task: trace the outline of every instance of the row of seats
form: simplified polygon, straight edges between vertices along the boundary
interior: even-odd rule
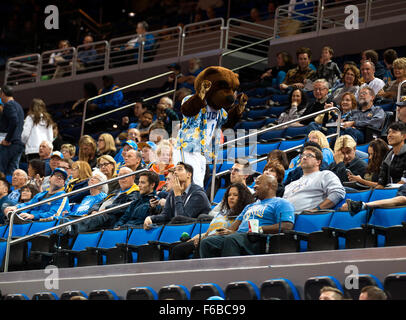
[[[150,287],[135,287],[128,290],[125,299],[130,300],[204,300],[215,298],[229,300],[318,300],[320,293],[320,289],[326,286],[334,287],[342,291],[346,299],[358,300],[361,291],[363,287],[372,285],[378,287],[386,292],[389,299],[398,300],[406,300],[406,273],[393,273],[386,276],[383,283],[375,276],[371,274],[350,275],[342,285],[334,276],[318,276],[309,278],[305,281],[302,298],[299,291],[293,282],[285,278],[278,278],[265,280],[258,286],[250,280],[232,282],[226,285],[224,291],[220,285],[213,283],[200,283],[192,286],[189,290],[186,286],[177,284],[164,286],[157,291]],[[83,290],[72,290],[63,292],[60,296],[53,292],[40,292],[33,295],[31,300],[69,300],[75,296],[80,296],[89,300],[122,300],[125,298],[120,296],[110,289],[103,289],[101,290],[93,290],[87,295]],[[29,297],[23,293],[16,293],[14,294],[8,294],[3,298],[6,300],[29,300]]]

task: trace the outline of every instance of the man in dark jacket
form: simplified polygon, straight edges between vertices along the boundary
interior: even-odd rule
[[[172,218],[180,216],[189,218],[196,218],[202,214],[207,214],[210,212],[211,206],[204,189],[193,183],[193,167],[190,165],[179,161],[175,168],[174,176],[175,176],[173,188],[167,197],[164,208],[161,214],[150,216],[145,219],[144,224],[144,229],[149,229],[151,224],[156,224],[169,222]]]
[[[20,104],[13,99],[13,91],[11,87],[6,85],[1,90],[0,97],[5,106],[0,106],[0,133],[3,139],[0,138],[0,172],[2,172],[6,175],[11,175],[18,168],[21,155],[24,150],[24,145],[21,140],[21,135],[23,130],[24,120],[24,112]]]
[[[148,215],[150,211],[150,200],[155,198],[156,194],[155,190],[159,183],[159,176],[154,172],[150,171],[146,171],[139,174],[139,181],[138,185],[140,190],[139,194],[140,196],[132,202],[123,215],[114,226],[114,228],[127,226],[131,227],[143,224],[145,219]]]
[[[404,175],[404,171],[406,171],[406,147],[405,143],[406,135],[406,124],[399,122],[395,122],[390,125],[388,129],[388,134],[387,138],[389,146],[392,146],[392,150],[388,153],[382,164],[381,169],[379,175],[378,184],[377,188],[384,188],[387,184],[394,183],[402,183],[401,179]]]

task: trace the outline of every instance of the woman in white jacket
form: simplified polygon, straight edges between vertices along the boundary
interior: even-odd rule
[[[24,125],[21,139],[25,146],[25,153],[28,161],[34,158],[39,158],[39,147],[42,141],[46,140],[52,143],[53,139],[53,121],[51,116],[46,110],[46,106],[43,100],[34,98],[31,104],[24,122]]]

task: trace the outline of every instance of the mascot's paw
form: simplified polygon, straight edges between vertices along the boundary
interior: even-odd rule
[[[237,98],[238,103],[237,108],[238,113],[241,114],[244,112],[246,104],[247,104],[248,100],[248,96],[246,94],[242,93],[243,94],[239,94]]]
[[[205,98],[207,93],[210,89],[212,85],[212,82],[208,80],[203,80],[201,84],[201,86],[199,92],[199,96],[203,101]]]

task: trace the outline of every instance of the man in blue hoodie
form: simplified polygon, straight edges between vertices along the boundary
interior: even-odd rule
[[[50,199],[50,201],[46,203],[23,212],[18,215],[21,220],[47,220],[61,217],[63,212],[70,210],[68,199],[67,197],[52,201],[52,198],[65,194],[64,188],[66,180],[68,176],[67,172],[61,168],[56,168],[53,172],[49,180],[50,186],[46,191],[37,194],[28,203],[21,203],[14,206],[8,207],[3,211],[7,218],[9,213],[18,209],[37,203],[46,199]]]

